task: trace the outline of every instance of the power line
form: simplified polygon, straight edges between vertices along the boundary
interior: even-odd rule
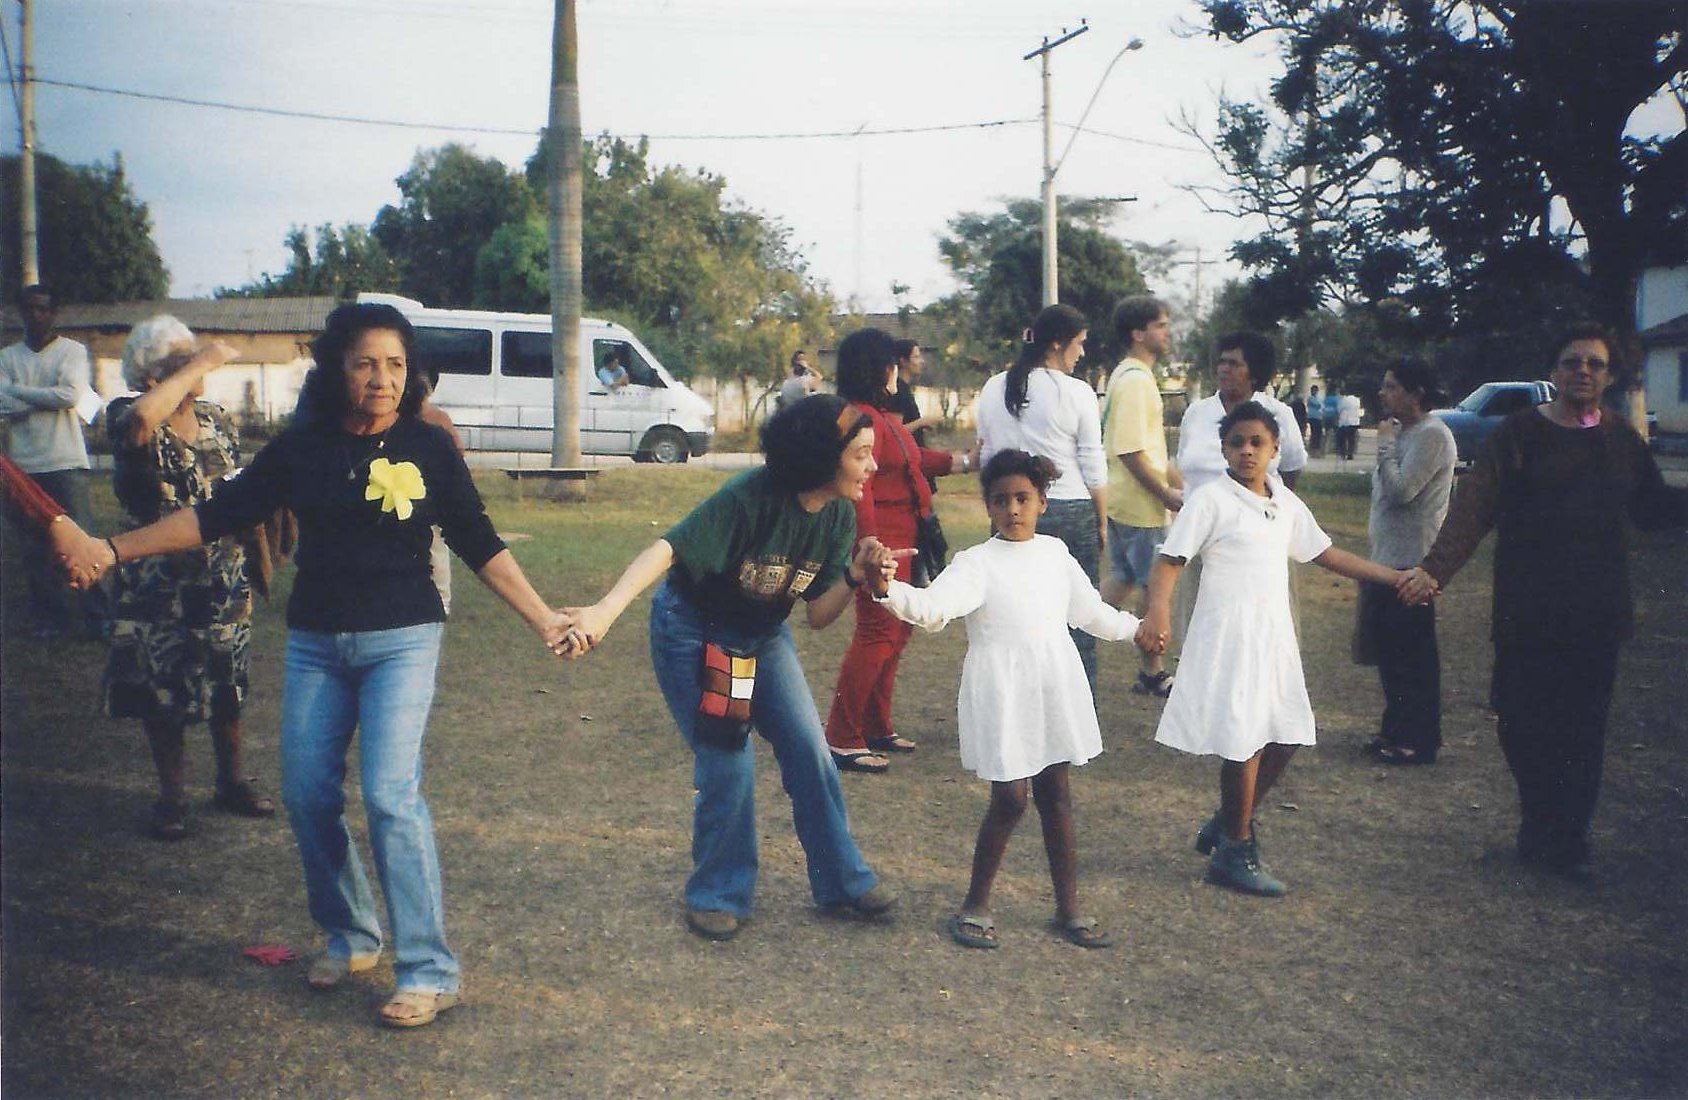
[[[19,119],[20,130],[23,123],[22,103],[18,83],[9,48],[9,42],[6,35],[4,21],[0,19],[0,53],[3,53],[7,81]]]
[[[375,118],[203,100],[185,97],[114,88],[38,77],[35,83],[87,92],[181,105],[271,116],[412,129],[446,130],[497,135],[537,136],[541,128],[517,129]],[[949,124],[796,132],[611,135],[673,141],[701,140],[718,141],[822,139],[883,135],[901,135],[1005,127],[1036,122],[1032,117]]]
[[[1122,142],[1171,151],[1190,153],[1204,153],[1207,151],[1197,146],[1166,143],[1085,127],[1081,128],[1067,123],[1055,123],[1060,127]]]

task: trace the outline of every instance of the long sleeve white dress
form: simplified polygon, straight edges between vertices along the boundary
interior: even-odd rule
[[[1247,761],[1267,743],[1315,744],[1315,726],[1290,608],[1288,559],[1310,562],[1332,544],[1304,503],[1281,483],[1270,479],[1271,498],[1259,497],[1226,475],[1188,495],[1159,552],[1163,556],[1187,560],[1199,553],[1204,564],[1198,594],[1173,689],[1157,728],[1156,741],[1193,754],[1215,754],[1231,761]]]
[[[1105,603],[1060,540],[1044,534],[1023,542],[995,538],[961,551],[927,589],[894,581],[882,603],[902,620],[935,632],[955,618],[965,618],[969,643],[958,696],[959,741],[962,765],[985,780],[1004,782],[1032,777],[1054,763],[1084,764],[1103,750],[1090,690],[1077,651],[1067,631],[1069,626],[1108,640],[1132,638],[1140,620]]]

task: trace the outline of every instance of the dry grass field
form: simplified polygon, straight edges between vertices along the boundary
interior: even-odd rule
[[[986,786],[959,771],[954,713],[963,631],[917,636],[903,664],[898,724],[922,746],[885,776],[845,776],[854,826],[870,859],[902,899],[886,926],[837,922],[814,912],[777,773],[767,752],[758,759],[764,867],[756,916],[734,943],[708,943],[684,931],[680,890],[689,866],[690,759],[668,720],[649,670],[643,601],[586,661],[559,665],[461,569],[428,747],[426,788],[439,830],[451,935],[465,968],[465,1003],[432,1027],[395,1035],[374,1024],[390,965],[329,995],[308,992],[298,963],[267,969],[240,956],[256,943],[315,948],[292,842],[283,820],[253,823],[210,811],[210,745],[197,731],[190,742],[197,833],[170,847],[143,835],[154,780],[139,726],[99,715],[97,644],[30,640],[6,616],[3,655],[3,1092],[10,1097],[1217,1097],[1656,1097],[1688,1094],[1688,657],[1688,538],[1636,541],[1640,634],[1624,653],[1597,834],[1596,883],[1581,887],[1523,871],[1511,857],[1514,795],[1487,716],[1487,554],[1461,575],[1440,606],[1448,748],[1435,768],[1388,771],[1360,755],[1381,706],[1374,674],[1348,661],[1353,586],[1314,569],[1300,575],[1304,653],[1322,744],[1298,757],[1262,819],[1262,845],[1291,894],[1269,902],[1206,887],[1190,838],[1215,801],[1215,766],[1153,745],[1157,705],[1127,693],[1134,651],[1105,645],[1099,705],[1108,752],[1073,775],[1085,906],[1117,936],[1112,951],[1080,951],[1054,936],[1044,855],[1030,813],[1009,851],[994,903],[1003,948],[982,953],[955,947],[942,929],[961,896]],[[609,470],[580,506],[520,501],[489,475],[482,483],[497,522],[542,593],[561,603],[595,598],[627,559],[725,476],[702,469]],[[280,605],[258,609],[249,763],[274,791],[283,634]],[[1315,512],[1345,546],[1363,549],[1364,484],[1333,475],[1304,485]],[[826,700],[849,632],[848,618],[825,633],[797,632],[816,695]],[[984,536],[983,512],[959,477],[940,496],[955,546]],[[19,577],[7,571],[4,608],[19,607]]]

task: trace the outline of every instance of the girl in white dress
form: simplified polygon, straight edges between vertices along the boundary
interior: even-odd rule
[[[927,589],[893,581],[896,552],[878,548],[879,569],[868,574],[875,595],[901,619],[934,632],[956,618],[966,618],[969,646],[963,667],[958,705],[962,765],[992,783],[991,801],[978,835],[968,896],[949,927],[958,944],[995,949],[997,942],[989,905],[991,887],[1011,835],[1026,806],[1028,786],[1038,809],[1056,897],[1056,926],[1071,943],[1086,947],[1108,947],[1112,938],[1080,913],[1077,896],[1076,858],[1068,773],[1103,750],[1090,690],[1069,626],[1112,641],[1133,637],[1140,620],[1106,605],[1061,540],[1036,533],[1037,521],[1047,507],[1046,489],[1059,474],[1051,460],[1012,449],[995,453],[980,475],[996,537],[961,552]]]
[[[1279,426],[1275,416],[1255,401],[1238,404],[1221,422],[1220,434],[1229,474],[1190,493],[1169,531],[1151,575],[1149,606],[1137,640],[1144,649],[1163,652],[1170,629],[1172,595],[1184,563],[1199,553],[1204,563],[1202,581],[1181,659],[1177,681],[1159,724],[1155,740],[1187,752],[1221,756],[1221,808],[1198,833],[1196,847],[1203,854],[1212,854],[1207,877],[1213,883],[1261,896],[1280,896],[1286,887],[1262,866],[1253,825],[1254,813],[1299,746],[1315,744],[1315,729],[1290,608],[1288,559],[1316,563],[1343,576],[1397,587],[1408,575],[1334,547],[1303,502],[1267,472],[1278,451]]]

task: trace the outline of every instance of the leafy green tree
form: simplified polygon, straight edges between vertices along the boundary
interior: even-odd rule
[[[399,291],[398,267],[365,226],[349,223],[337,228],[326,222],[315,229],[314,237],[302,226],[293,226],[284,241],[290,255],[287,267],[280,276],[262,275],[256,282],[242,287],[217,289],[215,297],[275,297],[325,295],[347,299],[362,291]]]
[[[1041,309],[1041,206],[1036,200],[1010,200],[1004,210],[988,214],[965,212],[949,221],[949,235],[939,240],[940,254],[962,285],[961,292],[935,305],[930,312],[944,322],[956,338],[955,354],[987,373],[1001,368],[1015,357],[1022,333]],[[1123,352],[1108,324],[1113,306],[1122,297],[1147,289],[1130,250],[1105,230],[1113,206],[1103,201],[1075,198],[1062,201],[1058,214],[1059,300],[1082,311],[1091,321],[1086,357],[1080,369],[1093,377],[1112,368]]]
[[[154,239],[149,210],[128,185],[120,156],[110,164],[71,165],[51,155],[36,154],[39,271],[63,302],[105,302],[160,299],[168,293],[168,273]],[[0,186],[4,192],[4,213],[0,220],[0,252],[10,259],[0,277],[0,291],[7,301],[15,301],[22,277],[16,259],[20,254],[19,157],[0,157]]]
[[[1233,208],[1266,217],[1268,232],[1238,245],[1235,255],[1255,272],[1256,294],[1280,317],[1296,317],[1316,307],[1404,302],[1423,326],[1422,339],[1542,326],[1555,310],[1588,308],[1621,332],[1632,331],[1634,285],[1646,261],[1688,257],[1688,137],[1636,140],[1623,133],[1635,108],[1682,81],[1688,50],[1678,6],[1639,0],[1203,0],[1212,34],[1239,43],[1267,34],[1280,41],[1284,72],[1273,86],[1271,107],[1223,103],[1213,148],[1234,181],[1227,197]],[[1570,232],[1553,227],[1549,210],[1562,201],[1575,223]],[[1530,292],[1495,294],[1489,288],[1521,274]],[[1587,275],[1571,259],[1574,242],[1583,246]]]
[[[372,237],[396,263],[402,292],[431,306],[450,308],[468,307],[474,302],[477,253],[503,225],[523,222],[538,210],[538,201],[524,178],[493,158],[479,156],[465,146],[455,143],[417,153],[409,169],[396,179],[402,198],[399,205],[382,207],[371,226]]]
[[[804,259],[791,245],[789,230],[778,221],[729,201],[724,177],[672,167],[651,168],[647,144],[603,136],[588,144],[585,157],[583,271],[588,310],[620,316],[644,336],[671,367],[718,376],[777,380],[794,349],[817,344],[828,331],[833,299],[808,273]],[[544,283],[535,281],[528,259],[543,238],[544,224],[534,219],[487,242],[476,291],[482,305],[543,302]],[[529,181],[543,180],[544,160],[537,153],[527,167]]]

